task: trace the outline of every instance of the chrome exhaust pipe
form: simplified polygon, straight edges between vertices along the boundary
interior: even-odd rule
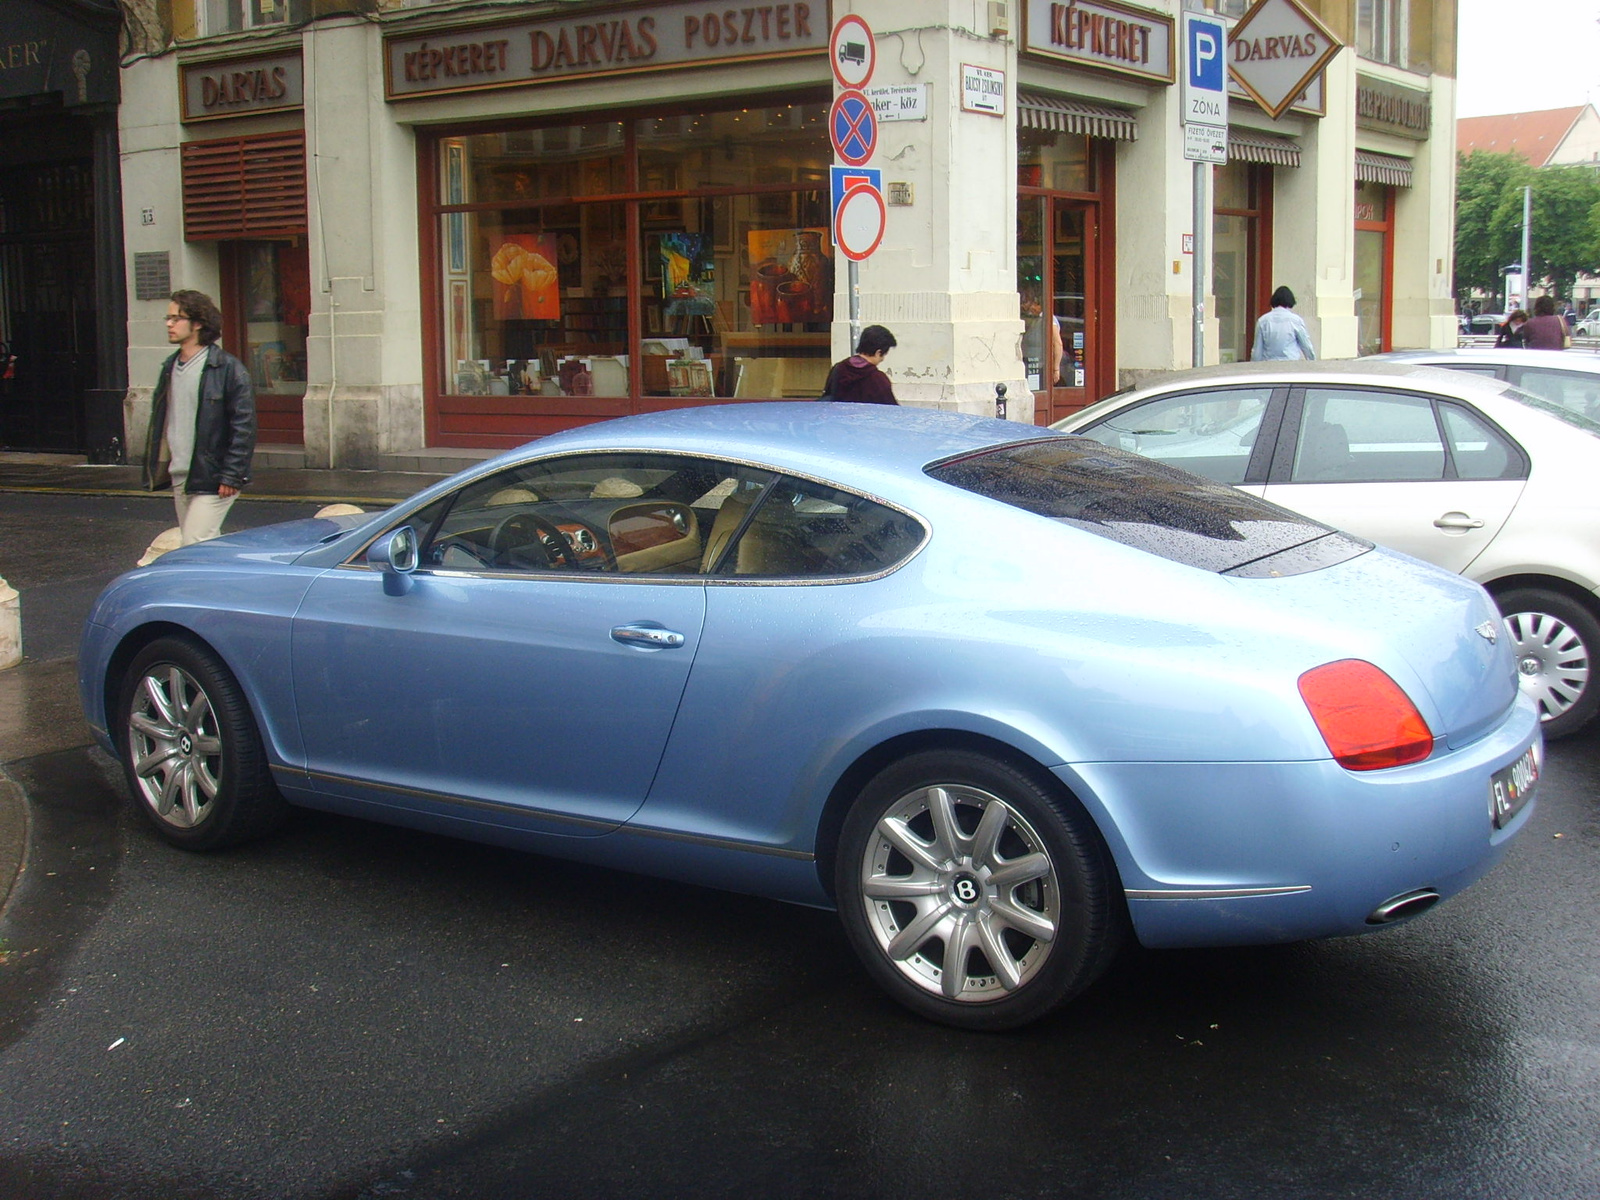
[[[1437,903],[1441,898],[1438,892],[1429,887],[1400,894],[1379,905],[1366,919],[1367,925],[1381,925],[1393,923],[1419,915]]]

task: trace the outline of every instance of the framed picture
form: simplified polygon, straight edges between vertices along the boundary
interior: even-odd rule
[[[708,359],[668,359],[667,365],[670,394],[675,397],[710,397],[714,396],[712,364]]]
[[[643,276],[646,281],[656,283],[662,279],[663,262],[661,252],[661,235],[656,233],[647,233],[644,238]]]
[[[464,204],[465,146],[459,142],[453,141],[445,144],[446,158],[445,201],[449,204]],[[467,270],[466,261],[465,214],[455,213],[447,215],[447,246],[448,270],[453,273],[463,273]]]

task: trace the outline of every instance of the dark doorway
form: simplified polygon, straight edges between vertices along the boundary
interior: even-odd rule
[[[45,116],[37,111],[0,115],[0,447],[36,450],[81,450],[86,443],[85,400],[98,375],[93,140],[90,124],[68,117]]]

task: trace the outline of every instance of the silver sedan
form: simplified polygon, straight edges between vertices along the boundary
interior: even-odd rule
[[[1600,699],[1591,661],[1600,648],[1600,527],[1600,424],[1573,395],[1558,403],[1498,379],[1395,360],[1246,363],[1179,373],[1101,401],[1053,426],[1199,473],[1469,577],[1485,586],[1495,598],[1517,649],[1523,689],[1540,704],[1547,739],[1571,734],[1595,718]]]

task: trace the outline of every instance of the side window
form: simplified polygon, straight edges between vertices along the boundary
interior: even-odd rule
[[[466,485],[411,517],[421,539],[421,570],[503,573],[581,572],[695,577],[707,570],[736,529],[750,501],[775,479],[773,472],[691,456],[643,453],[578,454],[519,465]]]
[[[1522,477],[1523,461],[1521,453],[1497,431],[1470,410],[1456,404],[1440,403],[1439,408],[1458,478],[1465,480],[1489,480]]]
[[[871,574],[894,567],[921,544],[924,528],[910,516],[861,496],[828,486],[783,476],[753,510],[732,547],[715,570],[721,576],[785,578],[838,578]]]
[[[1600,418],[1600,373],[1522,368],[1517,386],[1580,415],[1592,418]]]
[[[1303,418],[1298,432],[1292,479],[1297,483],[1328,482],[1388,482],[1442,480],[1446,458],[1431,402],[1424,398],[1377,392],[1308,389],[1305,394]]]
[[[1270,388],[1215,391],[1164,398],[1116,414],[1081,432],[1104,445],[1136,453],[1226,484],[1242,484],[1271,394]]]

